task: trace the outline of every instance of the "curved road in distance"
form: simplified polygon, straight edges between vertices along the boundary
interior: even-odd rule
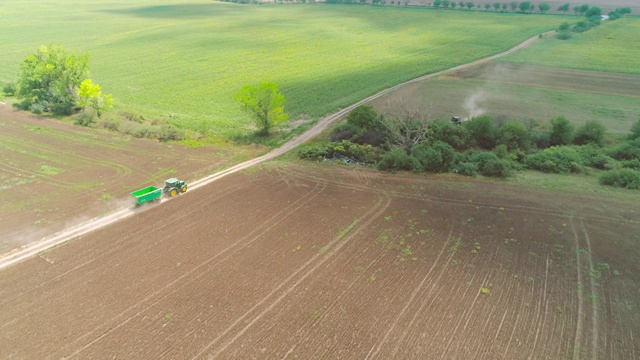
[[[323,118],[311,128],[290,141],[262,156],[244,162],[191,183],[188,188],[195,189],[204,186],[221,178],[279,156],[318,135],[332,123],[340,119],[353,109],[390,93],[405,85],[422,81],[448,73],[478,65],[510,54],[530,45],[538,40],[539,36],[537,35],[504,52],[438,72],[425,75],[383,90]],[[102,217],[92,219],[79,225],[66,229],[47,237],[32,245],[10,253],[0,260],[0,270],[72,239],[113,223],[136,213],[133,208],[124,208]],[[162,198],[161,203],[170,200]],[[552,31],[544,34],[554,33]]]

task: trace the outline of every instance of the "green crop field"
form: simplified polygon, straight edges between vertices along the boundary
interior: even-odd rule
[[[277,82],[287,99],[287,109],[293,120],[303,117],[316,118],[402,81],[467,62],[503,51],[530,37],[556,27],[570,17],[533,15],[502,14],[410,8],[308,4],[251,6],[207,1],[123,1],[43,1],[5,0],[0,5],[3,55],[0,59],[0,83],[14,82],[17,76],[20,62],[40,45],[57,43],[76,52],[89,52],[92,78],[108,93],[113,93],[117,108],[164,119],[181,127],[227,135],[250,128],[251,122],[232,99],[232,94],[245,84],[269,80]]]
[[[576,34],[573,38],[564,41],[552,39],[539,42],[528,48],[507,57],[502,58],[498,61],[577,69],[640,74],[640,18],[632,17],[609,22],[605,21],[600,26],[581,34]]]

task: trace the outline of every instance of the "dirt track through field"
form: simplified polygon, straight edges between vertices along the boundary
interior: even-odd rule
[[[318,135],[333,122],[342,118],[349,112],[358,106],[365,104],[384,96],[408,84],[422,81],[445,74],[481,64],[512,53],[532,44],[540,38],[535,36],[512,48],[502,53],[435,73],[419,77],[379,92],[337,112],[322,119],[309,130],[276,149],[264,155],[239,164],[194,182],[190,185],[193,190],[226,176],[279,156]],[[65,230],[31,246],[12,253],[0,260],[0,270],[78,236],[103,227],[136,213],[133,209],[125,208],[104,217],[90,220],[70,229]]]

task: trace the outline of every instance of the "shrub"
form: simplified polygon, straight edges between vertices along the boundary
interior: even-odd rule
[[[515,121],[507,121],[499,128],[499,135],[500,143],[506,145],[508,150],[512,150],[519,149],[524,150],[531,146],[531,136],[529,130],[521,122]]]
[[[427,172],[450,172],[455,164],[456,154],[453,148],[447,143],[441,141],[437,141],[432,144],[423,143],[413,146],[411,155],[419,162],[421,169]]]
[[[8,83],[10,84],[6,84],[3,88],[3,91],[6,97],[7,96],[14,96],[16,91],[16,89],[15,84],[11,83]]]
[[[512,163],[505,159],[497,159],[495,160],[491,160],[485,163],[483,167],[479,169],[480,173],[485,176],[492,177],[496,177],[505,178],[510,176],[513,174],[513,170]]]
[[[576,150],[570,147],[565,146],[561,147],[551,147],[542,151],[527,156],[524,160],[525,167],[531,169],[549,173],[578,173],[582,172],[582,169],[580,156]]]
[[[542,130],[531,131],[531,140],[533,145],[539,149],[543,149],[547,148],[551,146],[550,141],[550,133],[546,131]]]
[[[609,151],[610,156],[617,160],[633,160],[635,159],[640,160],[640,138],[638,139],[626,141],[620,144],[616,147]]]
[[[185,130],[179,129],[172,125],[168,124],[163,124],[165,125],[160,126],[158,133],[158,141],[177,141],[185,139]]]
[[[380,159],[381,150],[370,145],[363,145],[357,144],[344,140],[344,141],[325,144],[321,144],[314,146],[303,146],[298,152],[298,156],[303,159],[314,160],[320,161],[324,159],[343,158],[351,159],[355,161],[367,163],[377,163]]]
[[[452,124],[451,121],[443,120],[436,120],[428,123],[428,128],[430,131],[429,139],[433,141],[441,141],[446,143],[458,150],[462,150],[469,147],[469,139],[470,135],[468,130],[466,127]]]
[[[499,129],[494,119],[487,115],[482,115],[484,116],[476,117],[465,123],[463,125],[469,132],[471,142],[475,145],[487,150],[493,149],[497,144],[499,133]]]
[[[564,22],[558,27],[558,31],[568,31],[570,28],[570,24],[568,22]]]
[[[603,149],[591,144],[586,145],[582,146],[576,148],[581,159],[583,165],[599,169],[610,170],[616,168],[617,164],[616,160],[606,154]]]
[[[93,113],[89,111],[85,111],[81,113],[75,118],[74,123],[76,125],[83,126],[87,127],[92,125],[95,121],[95,117]]]
[[[572,34],[569,31],[563,30],[559,31],[558,31],[555,37],[560,40],[568,40],[572,38]]]
[[[360,144],[369,144],[375,146],[379,146],[383,145],[386,139],[386,133],[385,128],[382,124],[382,118],[370,105],[363,105],[357,107],[348,114],[346,122],[336,127],[332,133],[331,140],[334,141],[348,140]]]
[[[574,139],[575,128],[573,124],[563,116],[560,116],[550,120],[551,130],[549,137],[549,142],[551,146],[567,145],[571,144]]]
[[[468,176],[473,176],[477,175],[478,171],[478,165],[477,163],[469,162],[459,162],[458,165],[455,170],[457,173]]]
[[[584,32],[590,29],[592,27],[591,26],[588,21],[582,20],[573,25],[572,30],[579,33]]]
[[[460,156],[459,163],[474,164],[478,173],[485,176],[496,177],[510,177],[515,169],[515,164],[510,159],[501,159],[494,152],[475,151],[471,150],[466,152]],[[465,168],[472,169],[471,165],[464,165]],[[458,173],[462,169],[458,166]]]
[[[622,169],[608,171],[601,175],[599,179],[601,184],[610,186],[626,188],[631,189],[640,189],[640,171],[629,169],[624,168]]]
[[[574,141],[575,145],[582,145],[586,144],[591,143],[601,146],[603,141],[606,128],[599,121],[595,120],[590,120],[577,129]]]
[[[632,159],[634,160],[627,160],[621,161],[621,165],[623,168],[627,168],[631,169],[640,170],[640,160],[636,159]]]
[[[639,120],[635,122],[634,122],[631,127],[629,136],[628,137],[629,140],[634,140],[640,138],[640,120]]]
[[[382,156],[380,163],[378,165],[378,169],[388,171],[412,170],[420,168],[420,163],[414,158],[406,153],[404,149],[400,148],[394,148]]]

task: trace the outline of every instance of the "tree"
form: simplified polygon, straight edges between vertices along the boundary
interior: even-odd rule
[[[627,7],[622,7],[624,8],[617,8],[615,11],[622,15],[622,16],[627,15],[629,15],[631,12],[632,11],[631,8]]]
[[[569,3],[566,3],[558,7],[557,11],[562,11],[563,13],[567,13],[565,12],[569,11],[570,5]]]
[[[94,84],[90,79],[85,79],[80,85],[78,93],[78,104],[84,111],[91,110],[100,118],[103,112],[107,109],[113,107],[113,101],[111,93],[103,96],[100,86],[98,84]]]
[[[510,3],[510,7],[513,12],[518,8],[519,4],[517,1],[513,1]]]
[[[490,3],[485,3],[484,6],[486,11],[490,11],[489,10],[492,6],[492,4]]]
[[[436,141],[432,145],[425,142],[413,146],[411,150],[411,154],[419,163],[423,171],[430,172],[449,172],[455,164],[456,158],[456,154],[453,148],[448,144],[440,141]]]
[[[70,115],[76,109],[77,91],[82,81],[88,77],[88,54],[77,55],[59,45],[54,44],[47,46],[41,46],[37,51],[26,58],[21,65],[19,77],[16,85],[17,89],[16,96],[22,100],[22,106],[35,112],[52,112],[56,114]]]
[[[588,11],[589,7],[589,5],[585,4],[580,6],[578,11],[582,14],[584,14]]]
[[[442,0],[442,5],[444,9],[445,7],[445,9],[449,7],[450,3],[450,0]]]
[[[289,116],[284,111],[285,96],[279,92],[277,84],[273,82],[266,81],[257,86],[251,85],[246,85],[238,92],[234,95],[234,99],[240,103],[249,114],[253,116],[260,130],[261,134],[265,135],[269,134],[270,129],[274,125],[287,120]]]
[[[630,133],[628,137],[629,140],[634,140],[640,138],[640,118],[638,121],[634,122],[630,130]]]
[[[593,16],[600,18],[602,14],[601,8],[594,6],[594,7],[587,8],[589,9],[585,12],[585,16],[588,18],[595,17]]]
[[[466,2],[465,5],[469,10],[473,8],[474,7],[474,3],[469,1],[470,2]]]
[[[576,16],[580,11],[580,6],[575,6],[574,5],[573,10]]]
[[[517,150],[515,149],[525,150],[530,147],[531,143],[531,135],[529,131],[521,122],[515,121],[506,121],[499,130],[499,137],[501,143],[507,146],[508,150]]]
[[[550,145],[554,146],[565,145],[569,145],[573,141],[574,137],[575,128],[572,123],[563,116],[560,116],[555,118],[550,121],[551,127],[550,142],[549,140]]]
[[[505,11],[507,10],[508,6],[508,4],[506,3],[502,3],[502,10]]]
[[[495,121],[492,117],[485,115],[473,118],[469,121],[463,124],[469,131],[472,142],[479,147],[489,150],[494,148],[497,143],[499,135],[499,130]]]
[[[595,120],[590,120],[577,129],[575,138],[574,139],[574,143],[577,145],[582,145],[590,143],[601,146],[603,141],[606,128],[599,121]]]
[[[520,11],[524,13],[530,10],[532,5],[531,6],[531,2],[527,1],[520,3],[519,6]]]
[[[452,9],[455,9],[458,4],[459,3],[454,2],[456,1],[451,1],[450,6]]]
[[[493,5],[494,10],[497,11],[500,9],[502,4],[499,2],[494,2]]]
[[[442,0],[436,0],[433,2],[433,6],[436,7],[436,8],[441,6],[442,2]]]
[[[538,8],[540,12],[545,13],[546,11],[550,10],[551,6],[549,4],[545,3],[542,3],[538,5]]]
[[[406,103],[402,101],[398,101],[394,104],[389,106],[383,124],[385,126],[389,144],[392,146],[404,149],[407,154],[410,154],[412,146],[421,143],[426,139],[428,131],[428,124],[430,116],[429,111],[422,106]]]

